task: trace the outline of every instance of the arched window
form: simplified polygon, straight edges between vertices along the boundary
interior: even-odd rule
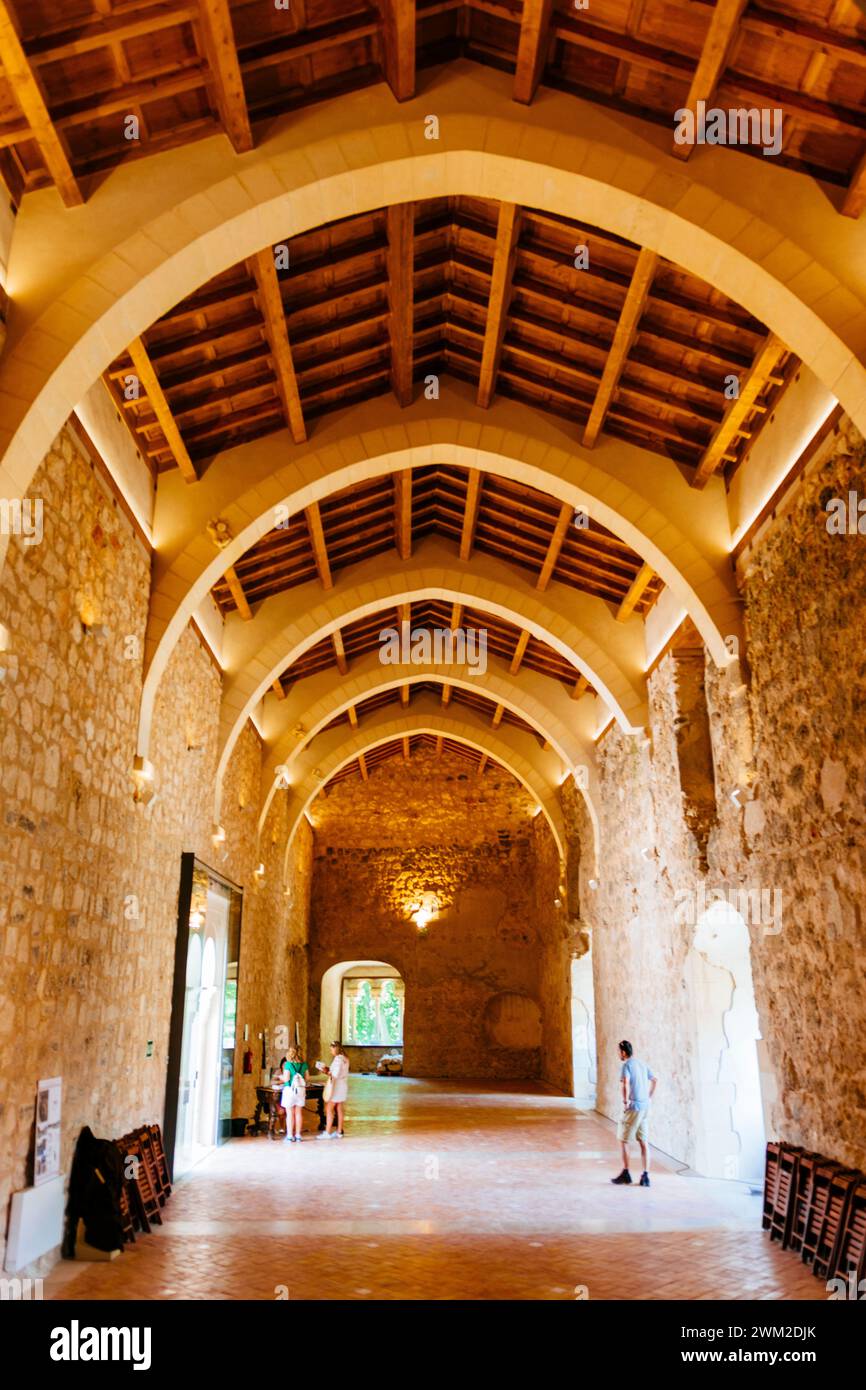
[[[402,979],[390,977],[346,977],[342,983],[342,1039],[346,1043],[358,1046],[402,1046],[405,991]]]

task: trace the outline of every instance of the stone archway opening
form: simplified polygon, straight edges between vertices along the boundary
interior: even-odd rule
[[[696,922],[693,941],[686,960],[686,977],[693,1004],[693,1035],[696,1061],[695,1136],[695,1168],[706,1176],[760,1183],[762,1179],[766,1137],[758,1052],[760,1032],[753,985],[749,931],[744,918],[728,900],[713,901]]]
[[[353,1073],[374,1072],[382,1056],[403,1056],[405,1008],[405,983],[398,969],[386,962],[368,959],[345,960],[328,968],[322,975],[318,1057],[327,1061],[329,1043],[340,1038],[346,1051]]]

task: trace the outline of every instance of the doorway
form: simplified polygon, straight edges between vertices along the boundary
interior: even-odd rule
[[[320,1056],[328,1057],[327,1044],[338,1037],[345,1047],[353,1071],[373,1071],[382,1057],[399,1057],[402,1066],[405,1022],[405,983],[396,968],[385,962],[369,960],[347,960],[332,966],[323,973],[321,984]]]
[[[187,1171],[230,1135],[233,1085],[242,891],[189,854],[182,856],[181,884],[164,1126],[166,1148],[175,1178]]]

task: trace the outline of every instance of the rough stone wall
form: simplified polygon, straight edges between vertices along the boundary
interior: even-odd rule
[[[866,1072],[859,1057],[866,1026],[864,898],[866,894],[866,732],[866,672],[862,638],[866,598],[866,537],[828,534],[826,504],[830,497],[866,496],[866,448],[857,433],[846,427],[789,507],[758,541],[740,578],[746,616],[746,660],[720,673],[708,662],[703,681],[691,665],[669,655],[650,677],[650,738],[646,744],[611,729],[600,742],[601,864],[597,894],[582,893],[585,915],[591,917],[599,1040],[599,1109],[613,1117],[618,1110],[616,1041],[627,1035],[663,1076],[654,1117],[655,1141],[679,1158],[694,1163],[697,1106],[694,1003],[687,984],[689,963],[695,956],[695,917],[721,892],[747,921],[760,1034],[758,1053],[768,1132],[855,1164],[866,1164]],[[714,776],[714,807],[706,791],[710,765]]]
[[[227,773],[225,859],[216,864],[211,834],[221,678],[192,629],[183,635],[168,665],[155,710],[152,750],[158,794],[148,808],[134,806],[129,774],[135,754],[143,643],[150,582],[150,558],[68,429],[63,431],[38,472],[30,496],[43,502],[43,541],[33,546],[14,536],[0,581],[0,622],[9,630],[9,649],[0,662],[0,872],[5,889],[0,906],[0,1260],[10,1193],[32,1180],[29,1168],[36,1085],[41,1077],[63,1075],[62,1171],[68,1173],[77,1134],[84,1124],[107,1137],[162,1116],[181,854],[189,850],[247,889],[242,939],[243,969],[251,955],[245,1002],[249,1018],[270,1017],[257,998],[255,961],[263,935],[289,921],[293,940],[304,934],[303,874],[297,906],[282,898],[262,913],[250,893],[261,760],[257,737],[250,727],[241,737]],[[307,983],[300,968],[293,978],[298,1010]]]
[[[413,1075],[518,1078],[542,1076],[542,1055],[552,1023],[549,1008],[543,1013],[541,991],[542,940],[546,927],[538,906],[557,897],[559,873],[556,854],[538,854],[544,831],[533,822],[531,800],[508,775],[490,767],[481,779],[459,758],[422,749],[413,752],[409,765],[395,759],[372,771],[368,783],[349,778],[316,804],[310,942],[310,1032],[315,1035],[323,970],[345,959],[377,959],[396,967],[406,983],[405,1071]],[[424,893],[437,894],[440,912],[422,935],[410,917]]]
[[[781,1135],[852,1163],[866,1166],[866,987],[866,648],[866,534],[829,534],[825,507],[830,498],[866,498],[866,444],[850,425],[841,432],[827,458],[805,482],[795,504],[758,547],[744,578],[752,715],[755,736],[753,800],[741,832],[754,880],[783,892],[783,921],[780,933],[762,935],[753,955],[756,991],[767,1051],[780,1084],[773,1120]]]

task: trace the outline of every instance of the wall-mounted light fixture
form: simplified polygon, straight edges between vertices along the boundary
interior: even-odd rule
[[[429,923],[438,917],[440,908],[440,902],[437,895],[433,893],[422,894],[420,899],[413,907],[410,917],[420,934],[426,933]]]
[[[212,843],[215,849],[219,849],[225,842],[226,838],[226,832],[222,825],[214,823],[212,827],[212,832],[211,837]]]
[[[152,763],[142,756],[136,756],[131,774],[133,785],[133,802],[145,806],[149,805],[155,797],[154,770]]]

